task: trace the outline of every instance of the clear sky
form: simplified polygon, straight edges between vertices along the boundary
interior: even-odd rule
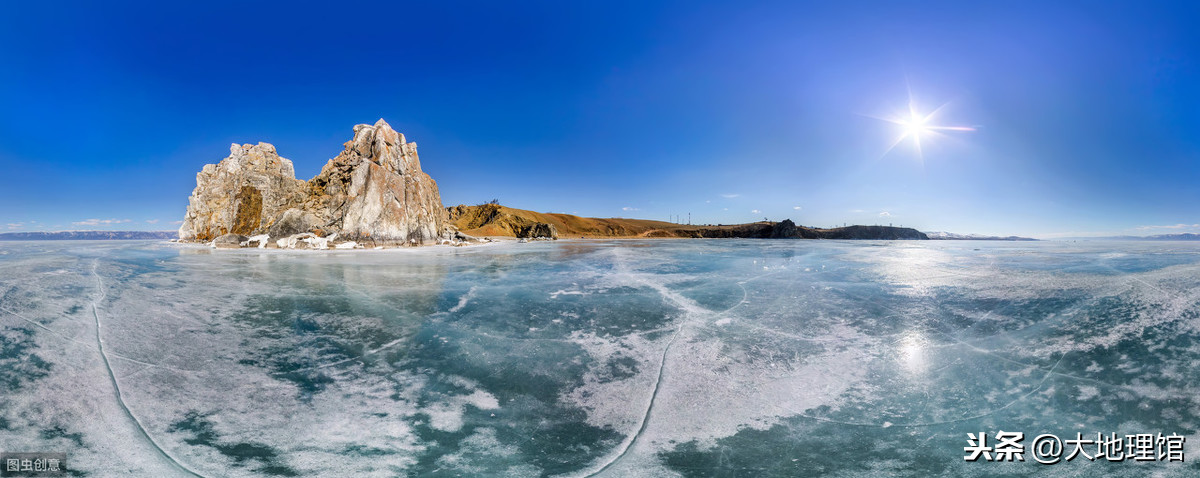
[[[352,125],[384,119],[419,145],[423,168],[438,182],[444,205],[498,200],[511,207],[594,216],[666,219],[676,213],[702,224],[790,218],[802,225],[895,224],[931,231],[1058,237],[1077,235],[1200,232],[1200,2],[665,2],[329,2],[319,7],[303,2],[46,2],[0,2],[0,231],[84,229],[176,229],[201,166],[227,157],[230,142],[271,142],[307,180],[352,137]],[[927,125],[971,127],[973,131],[925,131],[890,146],[907,128],[882,119],[910,119],[909,100],[921,117],[938,109]]]

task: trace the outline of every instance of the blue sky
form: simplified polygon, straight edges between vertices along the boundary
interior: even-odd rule
[[[384,118],[419,146],[423,167],[439,184],[444,205],[473,204],[496,198],[513,207],[594,216],[666,219],[676,213],[702,224],[790,218],[803,225],[898,224],[926,230],[1060,237],[1077,235],[1200,232],[1200,28],[1200,3],[1138,2],[603,2],[426,2],[407,4],[184,2],[124,3],[0,2],[0,230],[176,229],[200,168],[227,156],[229,143],[271,142],[307,180],[352,137],[352,125]],[[975,128],[922,135],[920,155],[910,137],[888,149],[904,127],[878,119],[908,116],[909,98],[921,114],[938,111],[928,124]]]

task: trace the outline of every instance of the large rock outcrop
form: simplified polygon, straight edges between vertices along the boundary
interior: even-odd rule
[[[266,234],[274,238],[309,233],[322,237],[336,234],[339,239],[370,244],[423,244],[453,238],[456,231],[450,224],[435,181],[421,170],[415,143],[410,143],[381,119],[373,125],[360,124],[354,127],[354,138],[345,144],[342,153],[329,161],[318,175],[307,182],[296,180],[292,163],[277,154],[273,145],[231,145],[231,155],[219,163],[206,165],[197,176],[197,186],[193,192],[179,235],[181,241],[209,241],[226,234],[249,236]]]
[[[773,225],[770,232],[770,238],[793,238],[798,236],[799,234],[798,230],[794,222],[789,219],[784,219],[784,220]]]
[[[296,179],[292,162],[278,155],[274,146],[266,143],[231,145],[230,155],[218,164],[207,164],[197,175],[197,186],[189,200],[189,205],[179,233],[180,240],[209,241],[226,234],[252,235],[268,226],[286,210],[303,202],[307,194],[304,182]]]

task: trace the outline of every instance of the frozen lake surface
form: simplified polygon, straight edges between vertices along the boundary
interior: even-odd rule
[[[0,451],[67,452],[69,466],[95,476],[785,476],[1148,475],[1197,476],[1196,456],[1182,462],[1086,460],[1039,465],[1028,450],[1035,435],[1179,434],[1186,437],[1186,454],[1200,439],[1200,244],[1161,242],[1028,243],[952,241],[664,240],[511,244],[486,247],[316,253],[248,250],[222,251],[149,242],[0,242]],[[985,432],[992,446],[999,431],[1024,433],[1025,462],[966,462],[967,433]]]

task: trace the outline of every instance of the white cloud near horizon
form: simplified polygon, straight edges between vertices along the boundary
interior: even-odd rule
[[[730,199],[735,198],[740,196],[740,194],[734,193],[727,193],[725,194],[721,194],[721,197],[728,199]]]
[[[636,208],[627,206],[622,208],[623,211],[637,211],[640,209]]]
[[[795,206],[794,205],[793,210],[802,210],[802,206]]]
[[[94,219],[87,219],[83,221],[75,222],[72,223],[73,225],[82,226],[114,225],[115,224],[127,223],[131,221],[128,219]]]
[[[760,210],[755,209],[751,211],[751,213],[758,214],[762,213],[761,212]]]
[[[152,219],[144,221],[149,224],[155,224],[159,222],[159,220],[157,219]]]
[[[864,211],[866,210],[858,209],[854,209],[849,211],[850,213],[854,213],[858,214],[866,212]]]
[[[886,211],[882,211],[879,213],[879,217],[889,217],[891,216],[890,212]]]

